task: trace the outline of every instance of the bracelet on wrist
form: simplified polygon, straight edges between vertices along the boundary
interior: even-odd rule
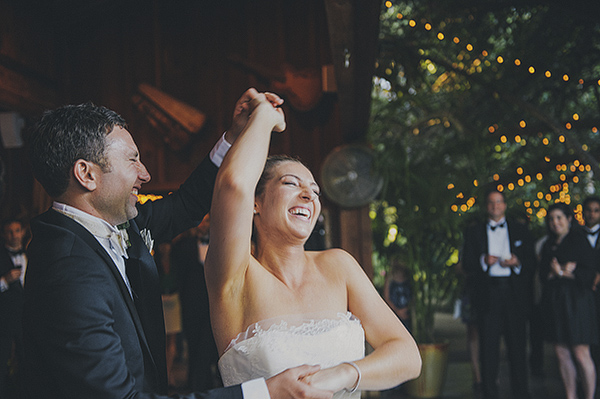
[[[350,390],[346,389],[349,393],[353,393],[356,392],[361,381],[361,372],[358,366],[353,362],[345,362],[343,363],[348,364],[356,369],[358,376],[356,382]]]

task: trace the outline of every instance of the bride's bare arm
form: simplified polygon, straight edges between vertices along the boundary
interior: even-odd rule
[[[234,300],[233,292],[239,292],[238,288],[250,258],[250,244],[255,188],[265,163],[268,152],[270,138],[272,130],[281,131],[286,127],[282,110],[276,107],[281,101],[272,101],[279,98],[272,94],[263,94],[250,89],[236,105],[236,113],[242,118],[247,117],[247,121],[236,139],[224,159],[217,176],[211,209],[211,222],[210,244],[206,261],[205,270],[209,292],[218,297],[225,296]]]
[[[410,334],[378,293],[368,277],[353,257],[343,250],[331,250],[333,255],[337,258],[335,263],[343,266],[344,273],[347,277],[348,310],[360,320],[364,328],[367,342],[373,347],[374,351],[364,358],[353,362],[360,370],[361,377],[358,389],[369,390],[379,390],[391,388],[405,381],[416,378],[420,374],[421,360],[417,345]],[[310,383],[316,387],[336,391],[344,389],[351,390],[358,381],[358,373],[354,367],[345,363],[323,370],[310,377]]]

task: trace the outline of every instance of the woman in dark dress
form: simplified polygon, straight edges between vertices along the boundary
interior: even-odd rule
[[[577,365],[581,371],[580,380],[582,381],[585,398],[590,399],[594,397],[596,378],[596,373],[589,346],[597,343],[597,328],[594,295],[592,289],[595,272],[591,250],[585,241],[586,237],[576,228],[572,226],[573,217],[570,209],[566,204],[558,203],[549,207],[546,220],[550,236],[543,246],[540,263],[540,277],[543,281],[543,301],[545,321],[545,339],[553,344],[557,355],[561,375],[568,399],[577,399]]]

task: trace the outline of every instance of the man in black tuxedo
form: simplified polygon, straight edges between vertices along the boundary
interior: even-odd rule
[[[600,320],[600,240],[598,239],[600,235],[600,197],[594,196],[590,196],[585,199],[582,205],[584,224],[583,228],[586,234],[588,243],[593,250],[594,257],[597,270],[596,278],[594,283],[596,303],[596,308],[598,316],[598,320]],[[594,345],[590,347],[596,370],[600,370],[600,345]],[[597,371],[597,387],[600,382],[600,373]],[[596,397],[599,397],[600,393],[596,393]]]
[[[22,352],[22,340],[21,317],[23,302],[23,277],[27,264],[27,257],[25,253],[25,245],[24,241],[26,233],[25,227],[21,221],[16,219],[8,219],[2,222],[1,228],[3,244],[0,248],[0,398],[16,397],[21,388],[19,380],[20,372],[18,368]],[[9,362],[13,353],[17,365],[9,368]],[[13,372],[13,378],[10,377],[11,368]]]
[[[487,193],[485,197],[488,221],[470,226],[465,233],[463,255],[465,269],[474,283],[473,304],[475,309],[480,335],[480,358],[482,374],[483,394],[486,399],[499,397],[497,382],[499,365],[500,337],[504,336],[509,358],[512,398],[529,398],[526,352],[526,328],[528,312],[531,304],[531,277],[535,267],[535,257],[532,238],[525,224],[505,219],[506,204],[504,196],[501,192],[494,190]]]
[[[180,233],[198,224],[209,210],[217,169],[230,144],[243,129],[249,117],[247,103],[259,94],[250,88],[236,104],[232,126],[198,167],[177,191],[159,200],[139,204],[136,197],[142,185],[150,180],[150,175],[141,161],[139,151],[122,118],[113,111],[90,104],[63,107],[45,113],[33,132],[31,153],[34,175],[54,200],[52,208],[32,221],[31,226],[33,237],[28,250],[29,262],[26,279],[23,324],[25,347],[25,372],[27,392],[29,398],[164,398],[168,390],[165,355],[165,332],[157,268],[151,255],[152,245],[171,240]],[[302,366],[284,372],[268,380],[258,379],[236,386],[177,397],[218,399],[265,398],[286,399],[303,397],[329,399],[332,393],[314,389],[302,381],[302,377],[314,372],[318,367]],[[273,104],[278,105],[283,101],[275,95],[266,94]]]

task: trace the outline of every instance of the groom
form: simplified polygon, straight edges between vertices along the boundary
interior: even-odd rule
[[[152,246],[168,240],[200,222],[209,209],[217,169],[230,144],[239,134],[248,120],[247,103],[259,94],[250,88],[236,104],[232,127],[179,189],[163,199],[141,205],[137,203],[137,195],[142,185],[150,180],[150,175],[141,161],[138,149],[122,118],[113,111],[90,104],[67,106],[45,113],[34,131],[30,153],[35,176],[54,200],[52,208],[31,222],[33,238],[28,251],[29,261],[25,284],[23,321],[25,348],[24,369],[27,398],[166,398],[167,390],[164,325],[157,270],[151,254]],[[261,379],[230,387],[178,397],[217,399],[269,399],[303,398],[330,399],[331,393],[314,389],[301,381],[304,376],[315,372],[318,367],[303,366],[288,370],[266,381]],[[283,101],[273,94],[267,94],[275,106]]]

